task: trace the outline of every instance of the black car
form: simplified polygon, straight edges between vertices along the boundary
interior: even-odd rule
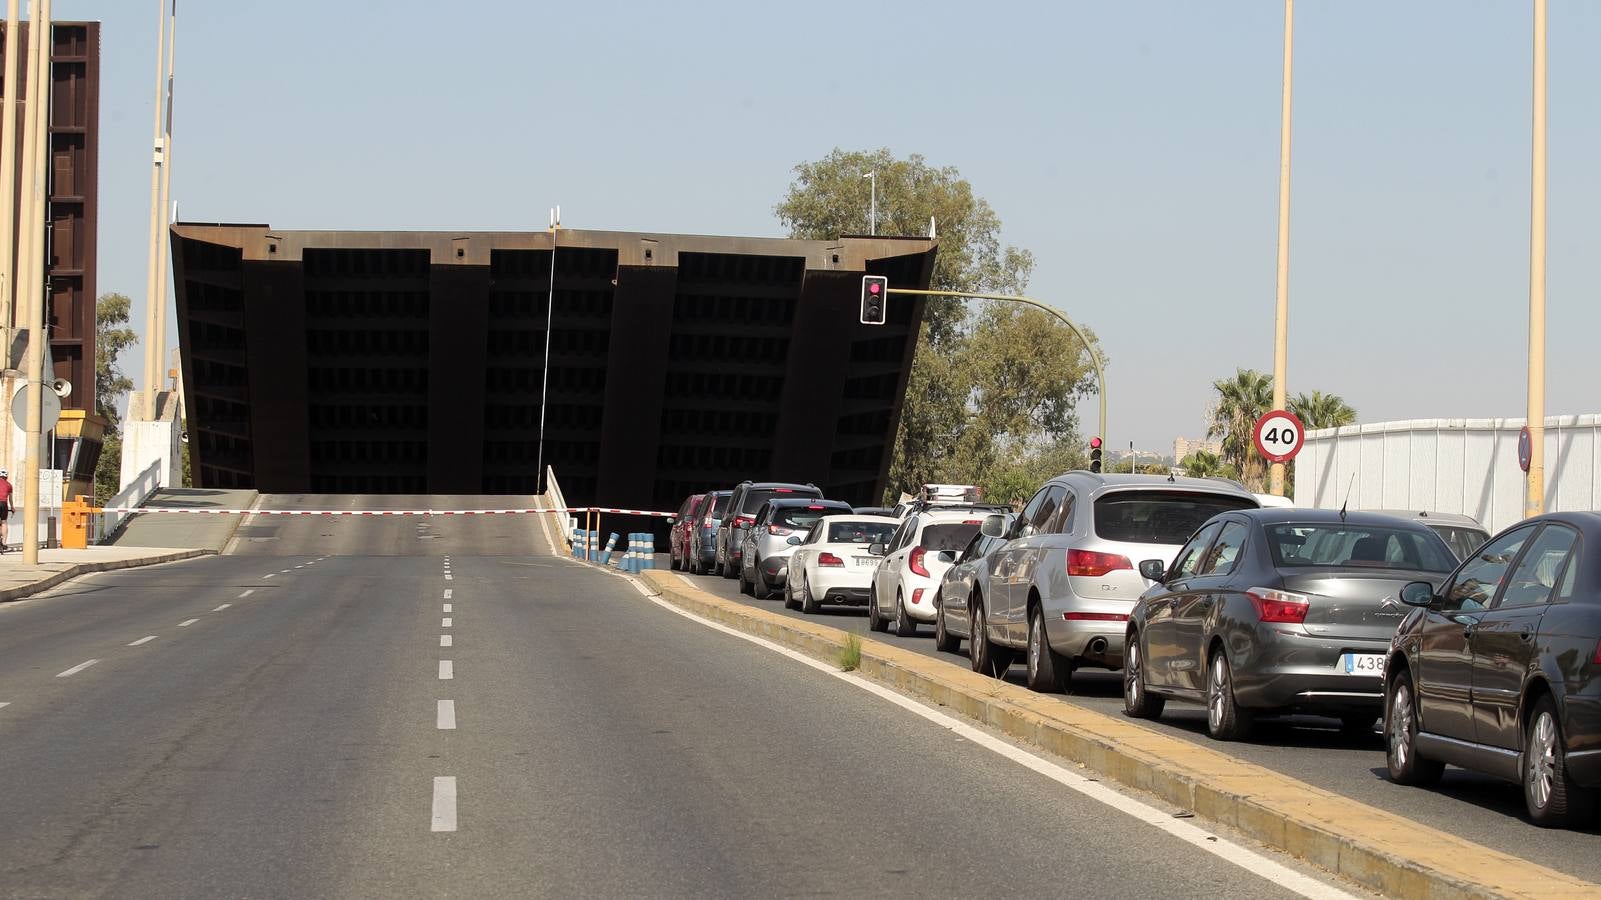
[[[1400,599],[1414,608],[1398,630],[1387,659],[1385,729],[1389,775],[1398,783],[1423,785],[1438,781],[1447,762],[1521,783],[1530,819],[1540,827],[1584,820],[1595,806],[1595,789],[1601,786],[1601,545],[1601,513],[1579,512],[1537,516],[1503,531],[1461,564],[1438,591],[1425,582],[1406,585]]]
[[[1406,608],[1397,599],[1403,586],[1420,579],[1443,580],[1457,560],[1437,533],[1420,524],[1385,515],[1313,509],[1271,508],[1224,512],[1209,519],[1164,567],[1160,559],[1141,562],[1139,571],[1154,583],[1133,607],[1124,641],[1125,711],[1132,717],[1158,717],[1168,699],[1206,704],[1210,736],[1224,741],[1246,735],[1255,715],[1300,712],[1339,718],[1349,731],[1371,733],[1383,707],[1383,662]]]
[[[777,482],[753,482],[747,480],[736,486],[722,515],[715,537],[714,568],[717,574],[730,579],[739,577],[742,566],[741,553],[745,535],[752,524],[763,503],[770,499],[821,499],[824,493],[814,485]]]

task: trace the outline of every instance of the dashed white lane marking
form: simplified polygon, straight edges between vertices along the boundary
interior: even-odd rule
[[[431,827],[432,832],[453,832],[457,830],[457,785],[456,778],[452,776],[438,776],[433,779],[433,797]]]
[[[187,627],[193,624],[198,621],[198,618],[192,618],[179,623],[177,627]]]
[[[268,579],[274,577],[276,573],[269,573],[261,577],[265,578],[263,579]]]
[[[448,600],[452,599],[453,589],[444,589],[443,594],[443,599]]]
[[[304,564],[300,564],[302,565],[297,565],[292,568],[296,569],[299,569],[304,568]]]
[[[444,575],[444,579],[448,581],[453,579],[451,574],[447,573]]]
[[[669,611],[713,629],[769,649],[819,671],[852,684],[1087,797],[1101,803],[1261,877],[1296,894],[1315,900],[1355,900],[1357,896],[1291,869],[1270,858],[1196,826],[1037,755],[999,739],[971,725],[940,712],[857,675],[840,671],[832,666],[765,639],[689,613],[659,598],[640,582],[617,573],[612,573],[624,578],[649,601]]]
[[[440,635],[439,642],[440,647],[453,647],[453,640],[452,635],[446,634],[444,635]]]
[[[66,670],[57,674],[55,677],[59,678],[72,676],[98,663],[99,659],[90,659]]]
[[[452,617],[443,617],[441,621],[441,628],[447,628],[452,627],[453,623]]]
[[[243,599],[249,596],[254,593],[254,589],[247,589],[239,595],[238,599]]]
[[[4,702],[0,702],[0,708],[3,708],[10,705],[10,701],[6,701]]]
[[[286,570],[280,570],[280,574],[290,574],[292,570],[288,569],[284,569]]]
[[[214,608],[213,612],[219,612],[224,610],[230,608],[231,604],[227,603],[224,603],[215,608]]]
[[[451,613],[453,610],[453,604],[449,603],[445,603],[442,608],[442,612],[447,613]]]
[[[438,678],[441,680],[450,680],[454,678],[453,664],[453,660],[439,660]]]
[[[144,644],[156,639],[157,635],[148,635],[130,643],[126,646],[135,647]]]
[[[454,700],[442,699],[437,701],[437,728],[441,730],[456,730],[456,713]]]

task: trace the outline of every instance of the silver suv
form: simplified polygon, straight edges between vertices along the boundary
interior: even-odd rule
[[[1040,489],[1002,535],[1007,541],[993,552],[989,574],[975,592],[970,605],[970,656],[974,670],[1001,677],[1020,650],[1026,655],[1029,688],[1039,691],[1066,691],[1074,668],[1087,665],[1116,670],[1122,666],[1124,635],[1132,607],[1150,584],[1135,567],[1141,560],[1161,558],[1167,564],[1198,527],[1219,512],[1259,507],[1257,499],[1245,489],[1219,480],[1072,471],[1051,480]],[[984,527],[998,532],[999,518],[990,518]]]

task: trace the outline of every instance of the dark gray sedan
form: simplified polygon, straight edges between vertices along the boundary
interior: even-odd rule
[[[1205,523],[1165,568],[1158,559],[1141,562],[1140,572],[1155,583],[1134,606],[1126,639],[1124,691],[1126,713],[1132,717],[1155,718],[1169,699],[1206,704],[1209,734],[1220,741],[1244,738],[1255,715],[1300,712],[1337,717],[1350,731],[1370,731],[1383,708],[1383,669],[1390,642],[1405,613],[1398,593],[1408,582],[1425,581],[1437,586],[1455,565],[1455,558],[1440,536],[1423,525],[1388,516],[1321,510],[1275,508],[1222,513]]]

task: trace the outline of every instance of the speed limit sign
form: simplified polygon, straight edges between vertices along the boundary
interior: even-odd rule
[[[1293,413],[1283,410],[1274,410],[1265,414],[1256,422],[1253,438],[1256,449],[1264,457],[1274,463],[1283,463],[1292,460],[1302,448],[1304,433],[1302,422]]]

